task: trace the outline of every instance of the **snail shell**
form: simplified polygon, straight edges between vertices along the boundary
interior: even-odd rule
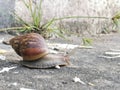
[[[42,68],[52,68],[58,65],[60,66],[64,66],[69,65],[69,60],[67,56],[63,56],[58,54],[57,55],[55,54],[49,54],[43,57],[38,60],[30,62],[28,61],[21,61],[20,63],[24,66],[28,67],[29,68],[37,68],[35,69],[39,68],[37,69]]]
[[[22,36],[17,36],[13,38],[10,40],[10,44],[15,51],[19,56],[23,57],[23,60],[26,61],[33,61],[38,59],[48,54],[48,49],[45,41],[43,37],[40,35],[36,33],[28,33],[30,34],[20,35]]]

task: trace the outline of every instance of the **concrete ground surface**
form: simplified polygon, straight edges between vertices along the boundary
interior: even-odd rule
[[[113,49],[120,50],[120,34],[110,34],[106,35],[102,35],[94,40],[93,45],[92,43],[93,49],[78,49],[70,56],[70,60],[72,64],[72,65],[66,67],[62,67],[59,69],[30,69],[22,66],[22,65],[15,63],[11,63],[11,60],[19,60],[21,59],[13,50],[10,45],[6,45],[2,43],[0,43],[0,49],[3,49],[8,51],[6,55],[5,53],[6,59],[4,60],[0,60],[0,90],[120,90],[120,57],[112,59],[110,58],[105,58],[101,57],[104,53],[105,52],[111,49]],[[71,39],[74,44],[79,44],[80,39],[76,37]],[[5,38],[11,37],[10,35],[6,34],[0,34],[0,38]],[[74,83],[73,78],[77,77],[82,81],[80,82],[75,82]],[[61,40],[57,40],[53,42],[59,42],[63,43],[65,41]],[[11,69],[7,71],[3,70],[3,68],[11,68]],[[5,54],[0,54],[0,55],[4,55]]]

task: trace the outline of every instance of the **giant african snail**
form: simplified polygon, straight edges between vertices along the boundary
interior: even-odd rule
[[[10,40],[10,44],[17,54],[23,58],[23,61],[21,61],[21,64],[30,68],[46,68],[55,67],[56,65],[63,66],[69,65],[69,57],[65,55],[64,57],[64,55],[56,54],[51,54],[50,55],[49,50],[45,41],[43,37],[40,35],[36,33],[31,33],[27,34],[18,36],[15,37]]]

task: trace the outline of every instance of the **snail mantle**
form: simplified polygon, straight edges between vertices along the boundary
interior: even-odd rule
[[[20,60],[20,64],[29,68],[52,68],[58,66],[65,66],[69,65],[69,58],[70,57],[59,54],[55,54],[49,53],[49,50],[46,43],[44,38],[39,34],[35,33],[28,33],[28,34],[17,36],[13,38],[9,41],[10,43],[10,44],[16,53],[24,59],[21,62]]]

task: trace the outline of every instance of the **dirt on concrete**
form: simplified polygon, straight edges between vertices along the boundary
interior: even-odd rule
[[[5,55],[7,59],[3,60],[0,60],[0,90],[120,90],[120,57],[116,58],[105,58],[101,57],[104,53],[105,52],[111,49],[113,49],[120,50],[120,34],[109,34],[107,35],[101,35],[100,37],[96,37],[92,45],[94,49],[78,49],[70,56],[70,60],[72,64],[72,65],[66,67],[62,67],[59,69],[30,69],[22,66],[22,65],[15,63],[11,63],[12,60],[21,60],[21,56],[20,58],[13,50],[10,45],[6,45],[2,43],[0,43],[0,49],[3,49],[8,51]],[[71,39],[73,44],[79,44],[81,43],[80,38],[76,37],[72,38]],[[4,38],[6,39],[12,36],[6,34],[0,34],[0,39]],[[52,41],[62,43],[68,43],[62,40],[50,40],[52,43]],[[77,77],[82,81],[80,82],[75,82],[74,83],[73,78]],[[7,67],[12,69],[4,71],[2,69]],[[0,54],[0,55],[4,55],[4,54]]]

